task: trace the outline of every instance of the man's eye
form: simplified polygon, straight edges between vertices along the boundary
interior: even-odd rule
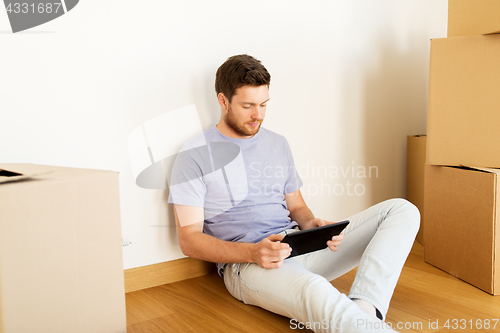
[[[252,108],[251,107],[250,105],[244,105],[243,108],[248,109]]]
[[[261,104],[261,107],[266,107],[268,105],[266,104]]]

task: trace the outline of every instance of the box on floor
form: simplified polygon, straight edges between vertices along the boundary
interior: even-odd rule
[[[121,230],[119,204],[118,172],[70,168],[28,164],[0,164],[0,263],[0,332],[6,333],[21,332],[53,333],[114,332],[126,332],[125,300],[121,240]]]
[[[424,257],[425,261],[491,294],[500,295],[500,231],[498,227],[500,218],[500,190],[499,185],[500,169],[495,169],[436,166],[426,165],[425,176],[425,202]]]
[[[419,243],[424,245],[423,233],[424,225],[424,178],[425,162],[426,140],[426,136],[424,135],[407,136],[407,193],[406,198],[411,202],[419,209],[421,217],[420,228],[416,238]]]

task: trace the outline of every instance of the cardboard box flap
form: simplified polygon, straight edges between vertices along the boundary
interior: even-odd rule
[[[17,181],[24,180],[43,175],[53,172],[54,170],[50,167],[40,169],[40,166],[36,166],[35,164],[0,164],[0,184]]]
[[[500,175],[500,169],[492,168],[477,167],[473,166],[465,165],[461,165],[459,166],[468,168],[485,172],[492,173],[498,175]]]

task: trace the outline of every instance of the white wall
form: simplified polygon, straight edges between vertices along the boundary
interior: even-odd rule
[[[171,209],[165,203],[163,190],[143,190],[135,185],[130,165],[127,143],[129,133],[147,119],[186,105],[196,104],[204,130],[216,123],[220,115],[213,87],[215,70],[226,58],[234,54],[247,53],[261,59],[272,75],[271,98],[264,126],[287,137],[304,180],[304,196],[316,215],[333,220],[338,220],[384,199],[405,196],[406,135],[426,133],[429,39],[446,36],[447,0],[328,0],[178,1],[83,0],[69,13],[53,21],[25,32],[11,34],[6,12],[0,9],[0,162],[24,162],[116,170],[120,172],[123,236],[133,243],[124,249],[124,267],[131,268],[183,257],[177,245]],[[371,178],[351,173],[354,166],[356,173],[374,166]],[[327,168],[329,174],[321,178],[312,175]],[[333,173],[335,167],[340,173],[337,178]],[[349,174],[343,177],[341,168]]]

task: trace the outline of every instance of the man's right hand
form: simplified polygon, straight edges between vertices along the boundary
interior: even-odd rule
[[[284,259],[290,255],[292,250],[289,244],[279,242],[285,237],[283,235],[273,234],[266,238],[265,238],[255,245],[255,248],[252,254],[252,261],[256,263],[261,267],[266,268],[276,268],[280,267],[283,263]]]
[[[183,254],[190,257],[207,261],[225,263],[246,263],[250,262],[255,263],[264,268],[279,268],[283,263],[284,259],[290,255],[291,251],[289,244],[279,242],[285,237],[277,234],[271,235],[257,243],[235,242],[221,240],[213,236],[203,233],[203,221],[204,215],[203,207],[197,207],[173,204],[176,221],[178,242]]]

